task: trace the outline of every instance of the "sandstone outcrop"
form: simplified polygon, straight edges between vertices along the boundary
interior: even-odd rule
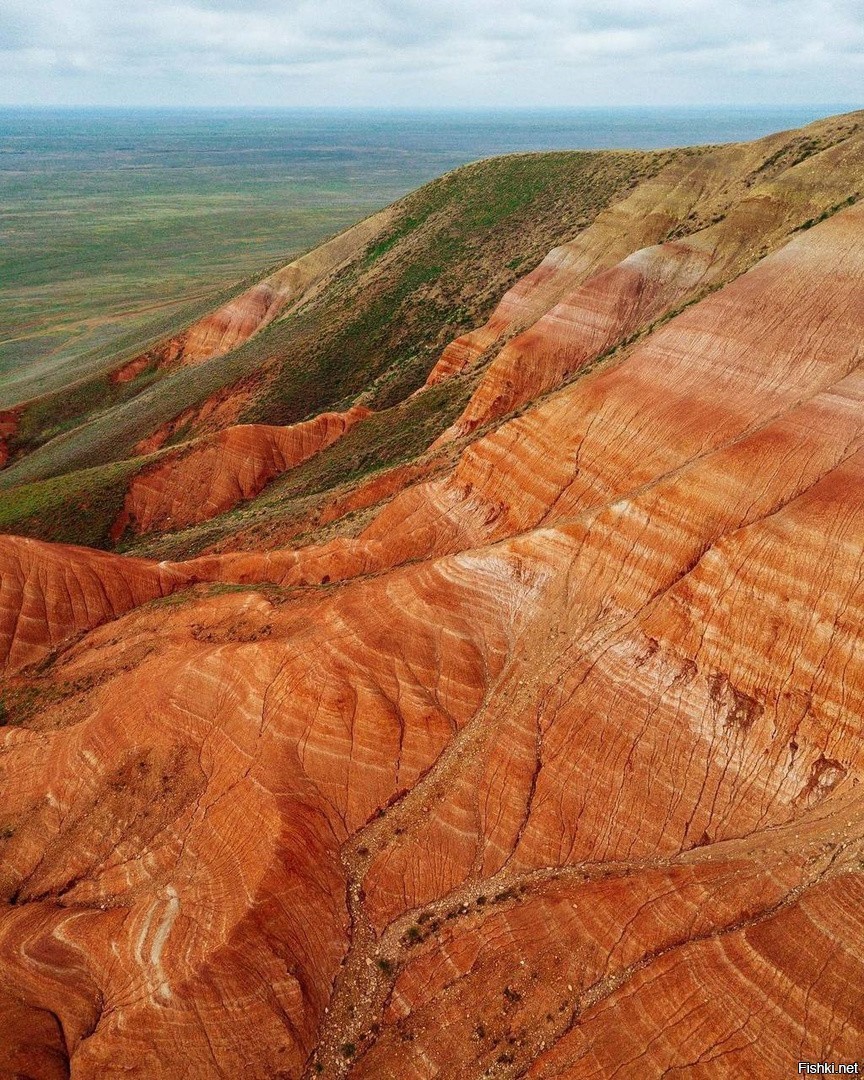
[[[355,424],[370,415],[370,409],[355,407],[343,413],[324,413],[310,421],[284,428],[265,425],[236,425],[210,436],[205,436],[167,456],[132,479],[121,513],[113,526],[112,535],[116,539],[128,528],[139,534],[182,527],[209,519],[258,494],[273,478],[306,460],[338,439]]]
[[[799,1060],[861,1061],[864,1054],[864,649],[864,207],[843,191],[855,157],[842,141],[819,151],[830,164],[825,221],[810,221],[817,163],[804,157],[775,193],[764,146],[755,157],[737,209],[713,224],[697,217],[727,195],[711,166],[683,170],[673,206],[648,191],[608,214],[632,215],[633,229],[580,279],[576,246],[522,281],[496,323],[450,353],[456,367],[509,338],[479,380],[466,410],[433,453],[366,478],[315,510],[319,524],[382,503],[360,534],[298,549],[245,550],[165,563],[0,537],[6,724],[0,732],[0,1074],[50,1079],[352,1076],[357,1079],[794,1075]],[[216,514],[363,418],[355,409],[288,429],[242,426],[197,441],[132,482],[126,509],[144,529]],[[748,221],[760,214],[759,250],[747,250]],[[693,235],[666,236],[696,212]]]
[[[433,384],[469,366],[508,335],[530,326],[573,291],[590,275],[610,268],[636,250],[662,241],[673,227],[689,216],[700,217],[708,207],[727,206],[735,197],[723,180],[731,166],[729,158],[736,159],[755,154],[752,147],[719,148],[714,154],[687,157],[668,166],[656,177],[639,184],[631,195],[601,213],[593,223],[573,240],[551,251],[535,269],[523,278],[505,295],[487,323],[450,344],[429,376],[428,383]]]
[[[0,669],[11,671],[39,662],[77,633],[90,629],[150,600],[169,594],[183,577],[169,567],[82,548],[48,544],[23,538],[4,536],[0,538]]]
[[[226,578],[249,584],[266,579],[284,585],[305,585],[376,572],[409,559],[426,558],[499,540],[531,528],[570,518],[647,484],[766,423],[804,398],[830,388],[861,362],[860,330],[856,314],[864,304],[862,207],[854,206],[792,239],[783,249],[656,331],[623,361],[575,382],[466,448],[453,470],[425,484],[417,484],[395,498],[356,540],[335,540],[324,547],[269,553],[264,560],[254,552],[193,560],[187,568],[204,580]],[[559,319],[550,319],[536,329],[558,331]],[[765,319],[769,311],[784,312],[783,318]],[[614,288],[617,276],[604,277]]]
[[[817,166],[805,157],[797,167],[775,178],[763,166],[747,177],[745,184],[717,190],[716,175],[722,175],[719,162],[713,158],[706,183],[702,160],[682,177],[683,164],[667,169],[652,183],[640,185],[632,196],[604,213],[574,241],[555,251],[505,296],[487,325],[447,346],[427,382],[432,385],[474,365],[487,349],[492,352],[521,328],[528,327],[498,353],[463,415],[441,439],[457,438],[537,398],[683,304],[694,301],[744,270],[759,256],[786,242],[792,230],[805,223],[811,225],[826,209],[835,210],[860,186],[860,152],[856,141],[849,142],[847,127],[827,136],[828,145]],[[656,242],[680,231],[669,223],[688,209],[693,230],[681,239],[657,246]],[[635,252],[631,245],[620,263],[611,265],[622,251],[621,236],[645,241],[654,245]],[[680,203],[689,191],[692,202]]]

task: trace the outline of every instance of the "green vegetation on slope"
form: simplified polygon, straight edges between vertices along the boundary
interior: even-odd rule
[[[0,502],[0,531],[52,541],[95,547],[107,547],[111,526],[122,508],[128,480],[142,466],[142,458],[129,460],[70,473],[43,481],[22,485],[8,492]]]
[[[127,537],[121,546],[129,551],[166,558],[186,558],[231,534],[249,519],[284,520],[296,505],[302,505],[308,497],[360,479],[376,470],[414,459],[423,453],[431,442],[463,410],[477,379],[464,377],[444,382],[394,407],[376,413],[349,430],[345,436],[271,484],[261,496],[209,521],[166,537]],[[114,547],[109,536],[132,476],[155,462],[167,452],[164,450],[13,487],[0,498],[0,530],[47,540],[107,549]]]
[[[341,282],[293,323],[277,324],[245,347],[260,359],[280,353],[288,358],[267,396],[250,415],[285,424],[328,407],[345,405],[365,391],[364,402],[375,408],[388,408],[421,385],[447,341],[484,321],[504,292],[555,245],[573,236],[634,182],[659,169],[670,155],[631,153],[550,153],[493,159],[455,171],[406,198],[391,229],[374,242]],[[289,343],[299,329],[302,346],[294,356]]]
[[[270,326],[227,356],[162,375],[129,401],[115,405],[97,379],[89,384],[94,412],[79,414],[81,421],[0,474],[0,488],[90,467],[132,454],[136,443],[180,413],[266,366],[274,373],[265,393],[251,401],[240,420],[283,424],[298,421],[326,409],[346,407],[359,397],[378,410],[395,404],[422,384],[439,352],[450,339],[486,318],[504,291],[552,248],[584,228],[605,206],[670,159],[673,153],[571,153],[505,156],[462,168],[406,196],[389,231],[377,238],[305,305]],[[21,426],[29,448],[36,446],[38,425],[25,414]]]
[[[603,209],[663,170],[662,178],[639,193],[615,225],[627,239],[630,217],[640,222],[662,203],[660,239],[682,236],[714,226],[737,259],[730,272],[739,273],[798,230],[812,226],[857,199],[862,148],[860,115],[855,114],[751,144],[653,153],[621,152],[512,155],[463,167],[403,198],[368,244],[279,319],[232,352],[198,366],[177,369],[146,367],[130,383],[116,384],[105,374],[92,375],[61,393],[45,396],[26,407],[10,446],[21,456],[0,474],[4,495],[0,527],[50,539],[73,539],[104,547],[131,474],[149,459],[136,458],[136,444],[167,424],[174,428],[166,447],[208,431],[203,417],[214,403],[230,399],[227,420],[287,424],[359,402],[377,411],[336,444],[276,482],[252,502],[174,536],[124,539],[130,550],[177,558],[237,540],[238,545],[315,527],[314,507],[377,469],[422,458],[430,443],[459,413],[480,370],[415,395],[447,342],[484,322],[503,293],[557,245],[575,236]],[[115,368],[136,354],[125,353],[115,359]]]

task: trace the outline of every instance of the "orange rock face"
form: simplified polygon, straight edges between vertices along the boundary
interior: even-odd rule
[[[453,436],[491,424],[445,468],[444,458],[377,476],[328,511],[335,516],[395,494],[358,537],[294,551],[248,551],[164,564],[2,537],[2,652],[11,694],[0,739],[0,1067],[10,1075],[157,1078],[352,1076],[361,1080],[498,1077],[795,1076],[798,1060],[861,1061],[864,1054],[864,648],[864,207],[853,206],[790,238],[746,273],[702,297],[718,265],[709,236],[655,244],[672,211],[665,207],[589,279],[522,285],[529,324],[490,364]],[[166,462],[136,489],[135,520],[154,528],[249,495],[273,467],[324,444],[345,415],[287,429],[234,428]],[[698,300],[574,382],[568,377],[684,300]]]
[[[755,152],[753,148],[727,147],[715,154],[683,159],[666,168],[660,180],[650,179],[638,185],[632,194],[600,214],[592,224],[571,241],[551,251],[533,271],[517,282],[501,301],[486,324],[449,344],[427,380],[430,386],[468,368],[512,334],[530,326],[567,297],[590,276],[611,268],[638,249],[664,241],[672,227],[685,218],[697,219],[704,208],[730,205],[740,193],[727,177],[731,160],[740,168],[740,160]]]
[[[258,494],[270,480],[307,459],[339,438],[355,424],[371,414],[369,409],[356,407],[346,412],[321,414],[311,421],[284,428],[264,425],[237,425],[201,439],[133,478],[121,513],[111,531],[116,540],[128,527],[139,534],[181,527],[206,520]]]
[[[469,433],[549,391],[654,320],[700,285],[711,280],[709,254],[679,242],[641,250],[613,268],[594,276],[505,347],[490,366],[477,392],[458,421],[440,438],[443,442]]]
[[[124,558],[83,548],[47,544],[23,538],[0,536],[0,667],[8,672],[39,662],[78,632],[92,628],[150,600],[169,594],[183,577],[174,570],[141,560]]]
[[[290,298],[290,293],[276,288],[273,283],[265,280],[239,295],[220,308],[193,324],[181,334],[125,364],[111,376],[114,383],[125,383],[134,379],[151,364],[159,367],[195,365],[224,354],[241,344],[280,314]]]

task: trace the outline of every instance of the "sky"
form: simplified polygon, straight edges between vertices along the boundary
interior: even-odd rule
[[[371,106],[464,107],[515,106],[864,104],[864,0],[530,0],[224,0],[0,0],[0,103],[10,105]]]

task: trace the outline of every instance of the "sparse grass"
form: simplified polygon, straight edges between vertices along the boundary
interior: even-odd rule
[[[355,426],[338,441],[272,484],[271,495],[280,499],[301,497],[330,489],[338,484],[360,479],[381,468],[391,467],[417,457],[462,411],[473,388],[473,380],[449,380],[425,390],[419,395],[389,409],[376,413]]]
[[[0,726],[19,726],[25,724],[48,705],[60,700],[77,688],[66,685],[40,684],[25,684],[7,687],[0,695]]]
[[[450,340],[484,320],[505,290],[556,243],[573,236],[636,178],[657,170],[669,154],[599,154],[574,152],[509,156],[461,168],[406,198],[391,230],[368,246],[362,265],[305,314],[305,321],[315,332],[306,340],[300,323],[275,326],[245,347],[260,360],[281,352],[288,358],[266,399],[248,417],[286,424],[323,409],[344,405],[373,385],[366,399],[375,408],[388,408],[422,385],[441,348]]]
[[[841,143],[855,134],[860,128],[860,113],[853,116],[839,118],[838,126],[830,125],[820,131],[806,130],[799,133],[791,133],[791,138],[786,140],[761,163],[750,179],[750,183],[767,179],[778,174],[782,171],[793,168],[815,155]]]
[[[71,473],[47,480],[19,486],[4,493],[0,503],[0,531],[58,542],[79,544],[94,547],[109,547],[109,529],[121,510],[129,477],[141,467],[142,459],[129,459],[122,462]]]
[[[848,197],[844,200],[827,208],[819,215],[813,218],[808,219],[792,231],[794,232],[805,231],[826,220],[845,208],[855,204],[860,196],[856,193]]]
[[[345,408],[360,396],[377,409],[388,409],[421,385],[446,341],[482,321],[521,272],[507,266],[519,258],[522,272],[542,258],[551,246],[579,232],[605,205],[670,159],[672,153],[571,153],[508,156],[464,167],[406,197],[387,237],[388,250],[368,264],[369,247],[337,275],[323,293],[299,310],[274,323],[231,354],[193,368],[183,368],[151,383],[129,400],[121,400],[130,390],[108,389],[97,377],[76,392],[91,401],[75,399],[49,422],[54,438],[0,473],[0,488],[91,467],[132,454],[135,443],[183,411],[268,365],[276,365],[277,377],[240,419],[245,422],[292,423],[329,408]],[[22,422],[21,444],[35,445],[46,433],[47,416],[37,410]],[[84,422],[66,429],[73,413]]]

